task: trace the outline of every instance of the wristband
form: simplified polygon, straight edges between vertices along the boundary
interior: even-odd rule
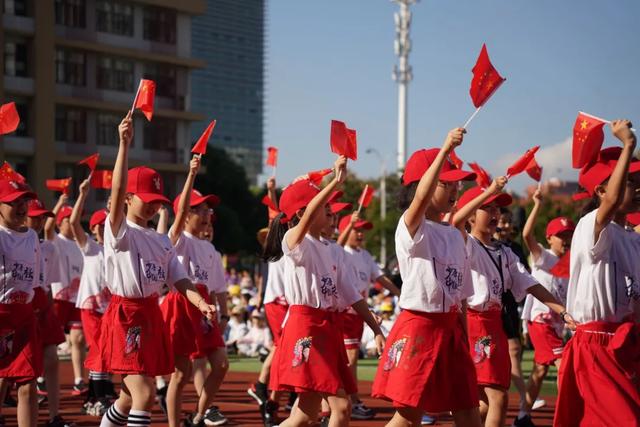
[[[568,313],[566,311],[562,311],[560,314],[561,318],[564,323],[567,323],[567,320],[566,322],[565,317]]]

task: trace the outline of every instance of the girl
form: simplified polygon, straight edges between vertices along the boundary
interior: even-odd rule
[[[42,372],[42,360],[41,345],[36,330],[36,320],[32,303],[35,288],[39,286],[41,262],[40,246],[37,234],[32,230],[24,226],[28,212],[27,201],[37,197],[23,185],[14,181],[0,180],[0,255],[2,259],[0,270],[2,277],[0,291],[0,377],[4,382],[15,383],[18,389],[17,421],[20,426],[36,427],[37,418],[36,377]]]
[[[534,356],[534,365],[529,380],[525,406],[520,408],[520,412],[514,423],[515,426],[523,426],[532,425],[530,414],[533,404],[537,398],[541,387],[550,365],[555,364],[559,369],[563,348],[562,333],[564,329],[564,322],[546,306],[535,299],[531,295],[527,295],[523,311],[522,317],[527,323],[527,330],[535,351]],[[550,221],[546,228],[546,237],[550,249],[546,249],[539,244],[534,233],[535,224],[540,211],[542,198],[541,191],[537,190],[533,195],[534,205],[532,210],[523,229],[523,236],[524,242],[531,254],[532,260],[532,276],[550,292],[554,295],[559,302],[566,305],[566,297],[568,278],[556,277],[552,271],[562,256],[569,256],[569,250],[575,226],[572,221],[564,217],[559,217]]]
[[[162,195],[162,179],[158,173],[146,167],[138,167],[127,171],[129,149],[133,139],[133,124],[130,111],[119,126],[120,143],[113,173],[110,211],[105,224],[104,240],[105,278],[112,295],[110,303],[103,317],[100,341],[100,349],[107,371],[122,374],[123,382],[119,398],[109,409],[102,419],[101,427],[124,426],[146,426],[150,424],[150,411],[154,403],[154,376],[170,374],[173,370],[173,360],[167,333],[158,304],[158,297],[162,286],[166,283],[180,291],[211,320],[215,314],[215,307],[207,304],[190,281],[168,238],[149,228],[149,221],[156,215],[161,203],[168,203],[168,199]]]
[[[450,131],[441,149],[424,149],[413,153],[406,166],[402,179],[403,187],[399,205],[404,212],[399,221],[396,233],[396,251],[403,282],[399,305],[402,310],[388,337],[388,344],[378,367],[371,395],[393,401],[396,411],[388,426],[417,426],[421,422],[423,411],[437,413],[451,410],[457,427],[480,426],[477,389],[473,366],[465,340],[464,301],[473,291],[463,238],[457,230],[441,220],[454,207],[460,181],[475,179],[475,174],[457,169],[447,158],[453,149],[462,143],[464,129],[457,128]]]
[[[76,306],[80,310],[82,323],[89,349],[86,365],[90,370],[89,375],[89,391],[85,405],[86,412],[91,415],[102,416],[111,404],[110,400],[107,396],[112,390],[109,374],[102,360],[99,350],[101,323],[103,314],[108,306],[110,298],[110,292],[105,281],[104,270],[105,266],[103,245],[104,241],[104,225],[108,212],[104,209],[96,211],[90,218],[89,228],[95,239],[91,239],[85,232],[80,222],[86,199],[89,191],[90,176],[79,185],[79,194],[69,220],[74,237],[83,257],[83,268]]]
[[[339,319],[336,311],[347,305],[352,305],[376,333],[378,349],[382,348],[384,339],[376,322],[366,304],[345,280],[346,271],[329,243],[321,241],[321,233],[333,220],[327,201],[335,188],[346,179],[346,158],[342,155],[335,163],[335,176],[321,192],[310,180],[302,179],[289,186],[283,191],[280,202],[281,214],[271,223],[264,256],[275,261],[284,255],[285,261],[285,294],[290,306],[271,371],[272,389],[295,391],[299,393],[298,406],[280,426],[286,427],[306,425],[316,419],[323,397],[328,400],[331,411],[331,425],[348,425],[350,412],[348,395],[355,391],[355,384],[348,367],[340,328],[335,326]],[[290,222],[291,226],[287,232],[280,219]]]
[[[580,325],[575,334],[565,347],[562,364],[559,374],[559,391],[553,426],[640,426],[639,352],[637,323],[640,319],[640,275],[638,269],[638,252],[632,243],[633,233],[624,230],[626,214],[637,211],[640,206],[640,162],[632,160],[636,139],[628,120],[618,120],[611,123],[612,134],[624,144],[622,148],[608,148],[601,151],[598,160],[580,172],[579,183],[593,198],[590,212],[583,216],[577,224],[571,245],[570,274],[567,296],[567,305]]]
[[[474,187],[464,193],[458,202],[457,211],[453,218],[453,225],[459,229],[466,243],[474,292],[468,303],[467,317],[469,350],[475,365],[480,398],[480,412],[486,426],[496,427],[504,426],[508,401],[508,390],[511,380],[511,370],[507,340],[502,321],[502,294],[510,289],[516,301],[522,300],[527,292],[531,294],[556,313],[571,327],[575,328],[571,316],[566,313],[564,306],[529,274],[512,250],[493,239],[498,221],[500,207],[507,207],[512,201],[511,196],[501,191],[507,181],[507,177],[498,177],[485,191],[480,187]],[[471,228],[471,234],[467,234],[466,230],[467,220]]]

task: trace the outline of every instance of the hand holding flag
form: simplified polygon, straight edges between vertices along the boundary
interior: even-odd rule
[[[331,125],[331,132],[330,137],[331,151],[339,155],[343,155],[348,158],[353,160],[357,160],[357,139],[355,130],[347,128],[345,123],[337,120],[332,120]]]
[[[506,79],[501,76],[492,64],[488,55],[486,44],[483,44],[482,48],[475,65],[472,70],[473,76],[470,88],[470,94],[473,104],[477,108],[462,128],[466,129],[480,109],[497,90]]]
[[[141,110],[149,122],[151,121],[154,110],[154,104],[156,85],[154,81],[146,79],[141,79],[131,110],[132,114],[136,108],[137,109]]]
[[[506,176],[510,178],[523,172],[524,172],[531,161],[540,147],[536,146],[526,151],[524,155],[519,158],[512,166],[508,168]]]
[[[99,153],[95,153],[82,160],[78,162],[78,166],[83,164],[88,166],[91,171],[91,172],[95,171],[99,158]]]
[[[205,154],[207,149],[208,142],[212,134],[214,128],[216,124],[216,120],[212,120],[203,133],[195,144],[191,151],[193,153],[201,156]]]
[[[8,134],[15,131],[19,125],[20,121],[19,115],[14,102],[8,103],[0,106],[0,135]]]

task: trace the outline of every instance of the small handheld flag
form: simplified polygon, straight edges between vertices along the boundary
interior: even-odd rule
[[[99,153],[95,153],[82,160],[78,162],[78,166],[83,164],[88,166],[91,171],[91,172],[95,171],[99,158]]]
[[[449,154],[449,158],[456,168],[461,169],[464,163],[457,155],[455,152],[455,150],[452,150]]]
[[[5,161],[0,168],[0,179],[5,180],[13,181],[21,183],[27,183],[25,177],[20,174],[13,169],[10,164]]]
[[[315,184],[316,185],[320,185],[325,176],[329,175],[333,170],[334,169],[324,169],[320,170],[314,171],[308,173],[307,175],[309,180]]]
[[[540,183],[541,182],[542,174],[542,168],[537,162],[534,156],[530,161],[525,170],[526,172],[531,178]]]
[[[154,104],[156,85],[154,81],[146,79],[141,79],[138,90],[134,99],[133,105],[131,109],[132,114],[135,109],[138,109],[143,112],[148,121],[151,121],[154,110]]]
[[[113,172],[110,170],[95,170],[92,174],[90,183],[92,187],[99,189],[110,189],[112,184],[112,180]]]
[[[508,168],[507,173],[507,177],[511,178],[512,177],[521,173],[524,172],[527,167],[533,158],[540,147],[536,146],[526,151],[524,155],[519,158],[512,166]]]
[[[19,125],[20,121],[20,118],[18,113],[14,101],[0,106],[0,134],[2,135],[10,133],[15,131]]]
[[[355,130],[347,128],[345,123],[337,120],[332,120],[331,125],[331,133],[330,137],[331,151],[339,155],[343,155],[348,158],[353,160],[357,160],[357,138]]]
[[[369,186],[370,185],[365,185],[365,186],[361,195],[358,202],[359,204],[358,212],[360,212],[363,207],[365,208],[368,207],[372,200],[374,193],[375,189]]]
[[[71,182],[72,182],[72,177],[62,179],[50,179],[46,180],[45,185],[46,183],[46,188],[52,191],[61,192],[65,194],[69,194]]]
[[[492,181],[491,177],[486,170],[479,165],[480,164],[473,162],[475,163],[469,163],[469,167],[476,173],[476,182],[481,188],[485,189],[490,186]]]
[[[475,65],[472,69],[473,76],[469,92],[474,106],[477,107],[475,111],[462,128],[466,129],[480,109],[498,89],[506,79],[501,76],[492,64],[488,55],[486,44],[483,44],[482,48]]]
[[[209,124],[192,149],[191,152],[202,156],[206,153],[208,142],[212,134],[214,128],[216,124],[216,120],[212,120]]]

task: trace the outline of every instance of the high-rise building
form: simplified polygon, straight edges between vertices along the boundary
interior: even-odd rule
[[[211,140],[212,144],[223,148],[246,170],[250,183],[255,184],[262,169],[263,143],[264,80],[265,0],[208,0],[205,14],[194,17],[192,24],[192,56],[207,63],[205,67],[192,72],[192,110],[207,116],[207,120],[216,119],[217,123]],[[207,121],[192,124],[192,139],[196,139],[207,125]]]
[[[0,81],[1,102],[16,101],[22,123],[16,133],[4,137],[0,147],[0,158],[6,159],[24,175],[44,199],[51,203],[53,195],[44,189],[44,179],[72,176],[76,188],[81,177],[86,176],[86,168],[76,166],[76,161],[98,151],[102,158],[97,168],[112,168],[118,148],[118,124],[131,106],[140,78],[153,79],[157,85],[153,121],[148,123],[140,113],[135,116],[135,138],[130,153],[130,166],[145,164],[157,169],[164,177],[166,194],[172,196],[180,189],[185,176],[191,143],[191,122],[203,120],[203,115],[190,112],[190,76],[193,69],[204,66],[204,62],[191,57],[191,29],[193,16],[203,13],[206,5],[204,0],[2,0],[2,24],[0,35],[1,60],[4,76]],[[94,206],[104,202],[107,196],[105,191],[96,191],[90,202]]]

